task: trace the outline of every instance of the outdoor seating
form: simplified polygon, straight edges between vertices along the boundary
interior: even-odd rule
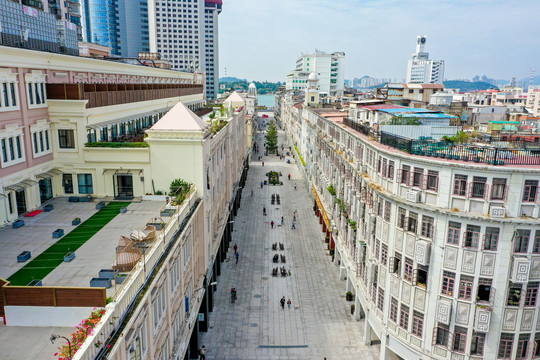
[[[279,246],[280,250],[284,250],[284,244],[280,243],[279,242]]]
[[[116,251],[117,256],[113,263],[112,268],[121,272],[127,272],[131,271],[136,264],[142,257],[140,250],[134,247],[134,241],[127,237],[122,236],[119,241]]]
[[[286,261],[286,259],[284,255],[280,255],[281,261],[283,263],[287,262]]]
[[[272,246],[272,250],[277,250],[277,243],[273,243]]]
[[[276,267],[277,268],[273,268],[272,272],[272,276],[277,276],[278,272],[278,268]]]
[[[279,261],[279,255],[277,254],[276,253],[273,257],[273,262],[276,263]]]
[[[280,273],[281,271],[281,276],[283,277],[287,276],[287,272],[285,268],[286,267],[281,267]]]
[[[141,231],[132,231],[130,235],[130,238],[138,242],[152,242],[155,240],[156,232],[155,227],[151,225],[147,225],[145,229]]]

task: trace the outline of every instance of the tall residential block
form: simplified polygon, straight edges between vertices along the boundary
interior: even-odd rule
[[[444,60],[433,60],[429,59],[429,53],[425,52],[424,50],[427,40],[427,36],[418,36],[417,39],[416,51],[408,62],[407,75],[406,83],[419,83],[423,84],[432,83],[442,83],[444,79]]]
[[[297,89],[303,90],[307,89],[309,75],[314,72],[318,78],[319,92],[332,96],[338,96],[343,95],[345,75],[345,52],[336,52],[329,54],[322,51],[315,50],[314,54],[303,54],[297,58],[295,69],[287,75],[286,84],[286,90]]]
[[[206,73],[206,95],[209,100],[215,98],[218,85],[218,16],[222,10],[222,0],[191,0],[182,2],[170,1],[165,2],[152,0],[148,2],[150,46],[150,51],[160,53],[163,59],[167,59],[173,63],[173,68],[191,71],[199,69]]]

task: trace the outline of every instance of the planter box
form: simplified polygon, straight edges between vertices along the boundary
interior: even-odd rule
[[[27,286],[42,286],[42,280],[38,279],[34,279],[36,280],[32,280]]]
[[[101,269],[99,273],[99,278],[103,278],[114,279],[114,278],[119,272],[119,270],[117,269]]]
[[[122,207],[124,208],[120,208],[120,213],[126,213],[127,211],[127,207]]]
[[[52,238],[59,238],[63,236],[64,234],[64,230],[62,229],[56,229],[52,234]]]
[[[48,204],[44,206],[44,212],[48,212],[53,210],[54,208],[55,207],[51,204]]]
[[[24,220],[17,220],[12,223],[12,228],[19,228],[25,225]]]
[[[80,198],[76,196],[70,196],[69,198],[69,202],[79,202]]]
[[[17,261],[20,262],[24,262],[30,259],[31,257],[31,252],[29,251],[22,251],[17,257]]]
[[[106,203],[103,201],[102,201],[97,204],[96,205],[96,209],[99,210],[100,210],[105,207]]]
[[[110,288],[111,286],[111,279],[109,278],[92,278],[90,281],[90,287],[101,287]]]
[[[154,201],[166,201],[166,200],[168,196],[166,195],[143,195],[142,198],[143,200]]]
[[[72,225],[75,226],[80,224],[81,223],[81,219],[79,218],[80,219],[76,219],[72,220]]]
[[[173,215],[176,211],[175,209],[166,209],[160,212],[160,216],[165,217],[169,217]]]
[[[124,282],[128,276],[128,274],[118,274],[115,279],[116,284],[120,284],[124,283]]]
[[[91,198],[92,197],[79,197],[79,202],[90,202]]]
[[[64,257],[64,262],[70,262],[75,258],[75,254],[74,252],[71,252],[67,253]]]

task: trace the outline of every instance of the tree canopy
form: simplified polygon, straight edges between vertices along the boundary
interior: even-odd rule
[[[396,116],[393,116],[390,121],[390,125],[422,125],[422,122],[416,117],[408,117],[406,118],[400,115]]]
[[[266,136],[266,146],[270,154],[271,153],[275,153],[278,147],[277,130],[274,122],[272,119],[269,124]]]

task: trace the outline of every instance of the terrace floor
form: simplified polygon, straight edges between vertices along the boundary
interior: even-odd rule
[[[88,287],[90,279],[97,276],[100,269],[110,269],[115,258],[115,249],[121,235],[129,235],[132,230],[141,228],[152,218],[159,217],[159,211],[165,204],[161,201],[143,201],[137,203],[131,202],[126,213],[121,213],[116,216],[80,247],[76,252],[76,258],[70,262],[63,262],[43,279],[43,286],[75,286]],[[67,198],[56,198],[51,203],[55,208],[49,212],[43,212],[34,217],[23,217],[26,225],[17,229],[6,227],[0,230],[0,278],[7,278],[29,262],[17,263],[17,255],[25,250],[31,250],[33,259],[60,239],[52,239],[52,232],[59,227],[65,230],[65,236],[75,228],[70,222],[77,216],[84,222],[97,212],[95,202],[87,202],[70,203]],[[4,360],[57,359],[53,354],[57,352],[57,348],[66,342],[60,338],[52,345],[49,339],[52,333],[69,337],[77,323],[70,327],[34,327],[4,326],[0,320],[0,358]],[[107,296],[112,296],[115,291],[114,284],[107,292]]]
[[[63,262],[42,279],[43,286],[75,286],[88,287],[90,279],[97,276],[101,269],[110,269],[116,256],[115,250],[120,236],[124,235],[128,236],[132,230],[137,230],[145,225],[151,218],[159,216],[159,211],[165,202],[157,201],[143,201],[138,203],[130,202],[127,212],[117,215],[79,248],[75,252],[76,258],[70,262]],[[84,202],[70,203],[67,198],[56,198],[51,203],[55,208],[49,212],[43,212],[34,217],[23,217],[25,224],[22,228],[15,229],[8,227],[0,230],[0,277],[7,279],[30,261],[61,239],[52,239],[52,232],[59,228],[64,229],[64,237],[77,227],[70,224],[75,217],[79,217],[83,223],[93,215],[97,213],[95,202]],[[17,263],[17,255],[26,250],[31,251],[32,258],[24,263]],[[114,286],[107,291],[108,296],[114,295]]]

